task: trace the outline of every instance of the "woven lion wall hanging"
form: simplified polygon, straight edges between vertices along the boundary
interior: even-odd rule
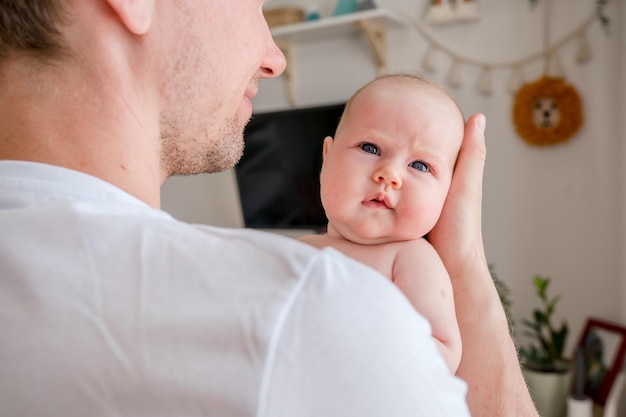
[[[543,76],[537,80],[523,85],[517,92],[513,108],[513,120],[517,133],[527,142],[532,145],[542,146],[551,145],[567,141],[580,129],[583,120],[582,111],[582,101],[576,89],[562,78]]]

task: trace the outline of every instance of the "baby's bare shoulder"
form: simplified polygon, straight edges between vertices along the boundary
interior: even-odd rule
[[[410,240],[397,243],[399,251],[408,250],[435,250],[432,246],[427,240],[426,238],[419,238]]]
[[[397,247],[396,255],[398,259],[403,261],[410,260],[412,263],[416,263],[430,260],[434,258],[440,258],[433,246],[424,238],[419,238],[413,240],[401,242]]]

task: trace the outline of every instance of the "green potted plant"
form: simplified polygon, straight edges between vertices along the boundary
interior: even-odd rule
[[[534,310],[532,320],[524,319],[522,323],[526,330],[524,334],[531,338],[532,342],[520,348],[520,355],[526,368],[542,372],[561,372],[569,369],[570,363],[564,358],[563,354],[569,330],[567,323],[563,321],[559,327],[554,326],[552,319],[559,296],[549,298],[547,292],[550,282],[550,278],[536,275],[533,281],[538,296],[541,302],[541,307]]]
[[[521,321],[525,330],[524,335],[530,338],[530,342],[519,349],[524,374],[531,393],[539,412],[542,417],[559,417],[565,415],[566,399],[570,389],[572,372],[571,367],[571,361],[563,357],[569,329],[565,320],[557,327],[553,322],[553,316],[556,305],[560,299],[559,295],[551,298],[548,294],[548,289],[551,279],[537,274],[533,280],[537,295],[540,301],[540,307],[535,309],[531,320],[525,319]]]

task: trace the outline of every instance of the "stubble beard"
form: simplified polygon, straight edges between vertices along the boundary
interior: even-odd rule
[[[174,47],[163,69],[163,83],[161,87],[166,104],[160,115],[160,161],[161,173],[168,177],[172,175],[189,175],[219,172],[233,167],[240,159],[243,153],[243,130],[248,121],[243,118],[239,112],[225,117],[220,103],[207,106],[205,95],[200,92],[203,86],[210,86],[213,72],[210,61],[205,63],[201,58],[206,55],[205,51],[201,48],[202,44],[192,32],[184,32],[180,37],[188,43],[186,48]],[[206,94],[211,94],[211,88],[206,87]]]
[[[180,124],[164,122],[161,131],[161,166],[167,176],[176,175],[189,175],[220,172],[232,168],[241,158],[244,146],[243,131],[245,123],[241,122],[238,117],[233,117],[230,121],[220,122],[223,127],[213,134],[208,127],[196,131],[205,132],[190,137],[179,128]],[[211,124],[207,121],[206,125]]]

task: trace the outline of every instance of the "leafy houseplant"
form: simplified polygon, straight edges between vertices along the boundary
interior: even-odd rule
[[[565,321],[557,328],[552,322],[552,318],[556,304],[560,299],[559,295],[549,299],[547,292],[550,282],[550,278],[536,275],[533,281],[538,296],[541,302],[541,307],[533,311],[533,320],[522,320],[525,330],[524,334],[532,338],[533,342],[520,349],[523,366],[531,370],[542,372],[565,372],[569,370],[571,364],[563,357],[563,353],[569,330]]]

